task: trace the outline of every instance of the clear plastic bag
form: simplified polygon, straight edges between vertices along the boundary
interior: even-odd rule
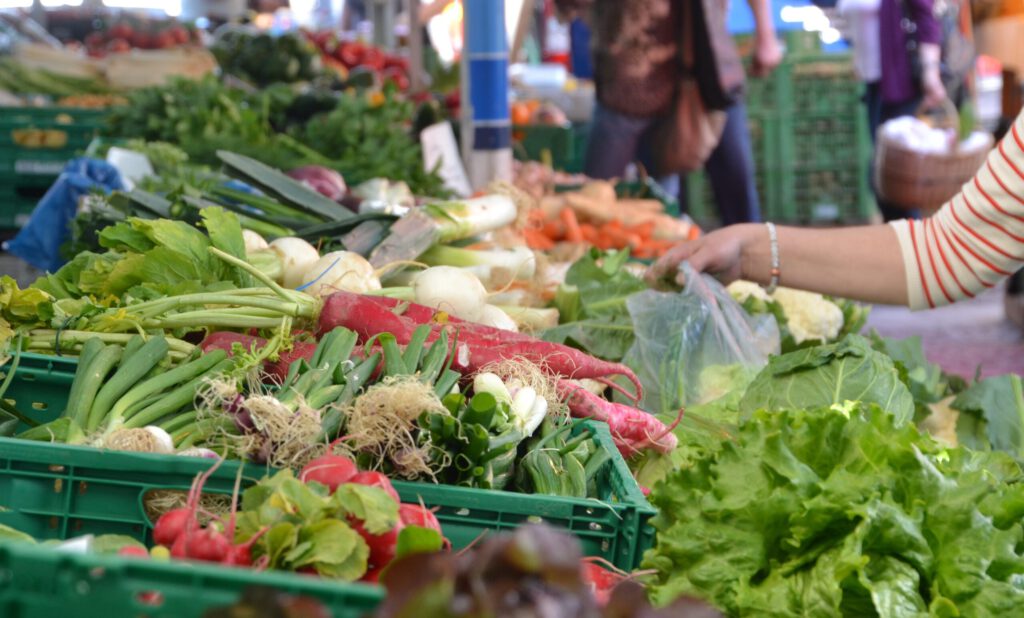
[[[685,263],[681,267],[687,283],[682,292],[672,293],[647,290],[627,298],[627,306],[634,325],[635,341],[623,361],[636,372],[646,390],[642,408],[657,413],[670,413],[685,405],[701,404],[717,399],[735,389],[742,389],[767,362],[768,356],[779,352],[780,340],[777,324],[771,315],[750,316],[713,277],[697,273]]]

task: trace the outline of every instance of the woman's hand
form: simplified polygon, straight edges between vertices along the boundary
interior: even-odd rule
[[[937,65],[928,67],[923,71],[922,78],[922,86],[924,94],[924,98],[923,102],[926,107],[932,108],[941,104],[947,97],[947,92],[941,78],[940,71]]]
[[[750,274],[745,272],[743,266],[745,254],[750,246],[760,239],[767,242],[767,233],[761,225],[753,224],[742,224],[719,229],[693,241],[682,242],[671,249],[647,270],[645,277],[651,286],[670,281],[682,286],[685,282],[679,268],[681,262],[686,261],[698,272],[705,272],[714,276],[726,284],[741,278],[751,278]]]

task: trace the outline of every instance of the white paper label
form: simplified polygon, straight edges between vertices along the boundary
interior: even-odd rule
[[[444,182],[446,187],[460,197],[468,197],[472,192],[467,173],[463,165],[451,124],[447,122],[441,122],[426,128],[421,132],[420,137],[423,152],[425,168],[429,171],[440,161],[439,173]]]

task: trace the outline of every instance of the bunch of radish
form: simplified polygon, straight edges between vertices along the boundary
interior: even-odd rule
[[[327,454],[308,463],[299,474],[299,479],[305,482],[317,482],[327,486],[332,493],[346,483],[354,483],[378,488],[383,490],[399,504],[399,521],[393,529],[380,534],[370,534],[358,519],[349,517],[349,525],[363,537],[370,550],[368,569],[363,581],[376,583],[381,572],[396,556],[399,534],[405,526],[416,526],[436,531],[443,536],[440,524],[433,512],[419,504],[401,504],[400,499],[389,478],[380,472],[370,471],[360,471],[352,460],[344,456]]]
[[[153,538],[155,543],[168,549],[172,558],[197,560],[235,566],[254,566],[251,549],[265,531],[254,536],[243,543],[235,544],[235,515],[237,504],[237,486],[232,499],[231,515],[226,525],[214,516],[204,527],[199,520],[199,502],[205,482],[221,463],[219,462],[198,477],[190,490],[186,506],[168,511],[159,518],[154,527]]]
[[[266,555],[254,560],[253,547],[271,527],[265,527],[242,542],[236,542],[236,518],[241,514],[238,510],[238,485],[233,495],[231,513],[227,520],[201,511],[199,502],[205,482],[220,463],[196,478],[188,495],[186,506],[166,512],[157,521],[153,529],[154,555],[162,552],[174,559],[193,560],[260,569],[269,567]],[[318,483],[324,486],[332,496],[341,487],[353,484],[377,488],[392,498],[398,509],[398,520],[392,529],[374,534],[367,530],[364,521],[350,514],[347,518],[347,525],[364,540],[369,550],[369,556],[362,580],[375,583],[383,569],[396,557],[400,532],[407,526],[415,526],[436,532],[443,537],[440,524],[432,511],[420,504],[400,504],[399,496],[388,478],[379,472],[359,471],[354,462],[343,456],[327,454],[310,461],[300,472],[298,478],[302,483]],[[149,557],[145,549],[132,547],[122,553],[127,556]],[[308,567],[297,571],[314,575],[318,574],[316,568]],[[210,521],[204,525],[199,522],[203,515]]]

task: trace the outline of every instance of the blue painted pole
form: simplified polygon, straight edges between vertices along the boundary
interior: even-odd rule
[[[467,166],[470,182],[476,190],[495,180],[511,180],[512,172],[511,127],[509,111],[508,78],[509,56],[505,20],[504,0],[463,0],[464,51],[462,60],[463,90],[463,142],[468,145]]]

